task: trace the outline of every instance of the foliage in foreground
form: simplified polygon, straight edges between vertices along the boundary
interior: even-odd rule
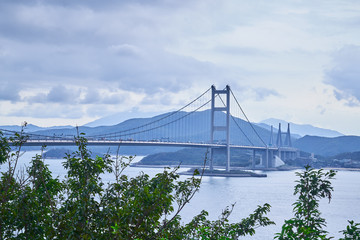
[[[298,195],[298,200],[293,205],[294,218],[285,221],[281,233],[276,234],[275,239],[286,240],[311,240],[320,239],[324,240],[334,238],[328,236],[328,232],[324,229],[326,226],[326,220],[322,218],[319,209],[319,200],[323,198],[327,198],[329,202],[331,201],[333,188],[330,181],[335,178],[336,173],[333,169],[325,173],[322,169],[318,170],[314,169],[309,166],[305,166],[305,171],[295,173],[299,178],[296,183],[294,190],[294,195]],[[360,224],[356,224],[352,221],[349,221],[350,225],[342,232],[345,238],[341,238],[340,240],[351,239],[360,239]]]
[[[282,227],[282,232],[276,236],[280,239],[329,239],[327,236],[327,232],[322,228],[326,226],[326,221],[321,217],[321,213],[318,209],[319,205],[319,199],[323,198],[327,198],[330,203],[333,189],[330,180],[334,178],[336,172],[332,170],[328,172],[324,173],[323,170],[316,170],[309,167],[311,166],[306,166],[304,172],[296,173],[296,174],[300,179],[296,181],[297,183],[294,190],[294,195],[298,194],[299,196],[297,201],[293,204],[295,217],[289,220],[286,220],[284,225]]]
[[[191,178],[181,181],[175,169],[166,169],[152,178],[143,173],[132,178],[122,173],[130,163],[131,159],[118,158],[114,161],[108,156],[92,158],[86,146],[86,139],[82,137],[77,138],[78,151],[66,156],[63,165],[67,172],[64,181],[53,177],[41,155],[36,155],[25,172],[16,171],[22,145],[26,140],[26,136],[17,133],[13,138],[7,139],[0,133],[0,163],[8,169],[1,173],[0,186],[0,239],[164,239],[237,239],[241,236],[253,235],[257,227],[275,224],[265,216],[270,210],[270,204],[259,205],[254,213],[236,223],[229,223],[228,219],[235,205],[225,209],[217,221],[207,220],[208,213],[204,210],[187,224],[181,224],[180,212],[199,189],[202,176],[197,170]],[[319,210],[319,199],[324,198],[331,200],[333,190],[331,182],[335,175],[334,171],[325,172],[306,167],[304,172],[296,173],[299,178],[296,182],[294,194],[299,196],[294,205],[294,218],[285,221],[281,233],[276,234],[275,239],[332,239],[324,229],[326,222],[321,216]],[[360,224],[350,220],[346,230],[341,231],[345,237],[339,240],[352,239],[360,239]],[[106,172],[113,172],[116,180],[105,187],[100,175]],[[12,153],[9,142],[18,148]]]
[[[212,221],[207,219],[208,213],[203,211],[187,224],[182,224],[180,215],[181,211],[199,189],[202,176],[197,170],[193,176],[180,182],[176,169],[166,169],[152,178],[143,173],[131,178],[122,173],[130,163],[131,159],[118,158],[114,161],[107,155],[100,157],[92,158],[86,144],[86,140],[83,136],[76,139],[78,150],[66,156],[63,165],[67,172],[63,181],[53,177],[41,155],[36,155],[32,160],[29,167],[23,172],[16,171],[22,144],[27,140],[23,134],[16,134],[14,138],[6,139],[0,132],[0,163],[6,163],[7,170],[1,172],[0,187],[0,239],[236,239],[240,236],[253,235],[257,227],[273,224],[265,215],[270,211],[270,204],[259,205],[254,213],[236,223],[229,223],[228,218],[232,211],[233,206],[224,210],[218,220]],[[115,181],[106,185],[102,182],[101,173],[114,172]],[[9,142],[17,147],[16,152],[11,152]]]

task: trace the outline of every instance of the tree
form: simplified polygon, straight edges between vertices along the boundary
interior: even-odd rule
[[[45,165],[41,155],[37,154],[32,160],[29,167],[27,169],[27,178],[20,181],[17,198],[13,201],[17,216],[16,220],[17,224],[17,228],[22,230],[17,236],[17,238],[24,239],[53,239],[57,234],[54,227],[56,224],[58,213],[56,206],[58,202],[56,197],[61,191],[63,187],[59,180],[53,178],[47,165]]]
[[[298,200],[293,204],[295,217],[289,220],[286,220],[284,225],[282,227],[282,231],[274,238],[283,239],[331,239],[327,236],[327,232],[323,229],[326,225],[325,219],[321,218],[321,214],[318,209],[319,205],[319,199],[323,198],[327,198],[330,202],[332,195],[333,188],[330,181],[335,176],[336,172],[332,170],[324,173],[322,169],[318,170],[313,169],[309,166],[305,166],[305,172],[295,173],[300,179],[296,181],[297,183],[294,189],[294,195],[299,195]]]
[[[234,204],[230,207],[232,208],[227,207],[222,213],[219,219],[215,221],[210,221],[205,218],[209,214],[205,211],[202,211],[201,214],[197,215],[190,223],[185,226],[184,231],[189,238],[190,239],[214,239],[212,240],[220,239],[224,240],[231,239],[237,239],[241,236],[251,235],[251,236],[255,234],[255,228],[262,226],[267,226],[274,223],[264,216],[268,212],[270,211],[270,204],[265,204],[262,206],[258,206],[254,213],[249,215],[249,217],[243,219],[237,223],[229,223],[228,218],[233,210]]]
[[[36,155],[25,172],[15,175],[16,166],[20,155],[21,146],[27,139],[21,132],[12,139],[4,138],[0,132],[0,161],[8,163],[8,170],[1,173],[0,190],[0,239],[149,239],[236,239],[240,236],[253,235],[257,227],[273,224],[265,215],[270,211],[270,205],[259,206],[250,216],[235,223],[229,223],[228,218],[232,211],[232,207],[224,210],[219,220],[211,221],[207,219],[207,212],[203,211],[187,224],[182,224],[180,214],[185,205],[191,200],[200,187],[203,172],[195,171],[193,176],[183,181],[179,180],[178,168],[165,168],[164,171],[151,178],[146,174],[142,173],[135,177],[129,177],[122,173],[131,162],[132,158],[127,159],[118,157],[113,161],[107,153],[102,157],[91,158],[91,154],[87,147],[87,140],[81,133],[75,140],[79,150],[66,156],[63,165],[67,172],[64,180],[53,178],[41,155]],[[115,181],[105,186],[101,178],[101,174],[107,172],[113,172],[115,176]],[[11,153],[10,144],[17,147],[15,153]]]
[[[348,225],[346,229],[347,230],[339,231],[343,233],[344,237],[345,238],[341,238],[338,240],[351,240],[349,239],[359,240],[360,238],[360,223],[353,223],[355,222],[351,220],[349,221],[348,221],[350,225]]]
[[[22,223],[19,220],[18,214],[19,204],[18,199],[20,199],[22,192],[21,190],[24,186],[24,179],[16,177],[15,174],[17,165],[21,152],[21,148],[24,142],[26,142],[27,138],[23,130],[27,123],[25,122],[20,133],[15,133],[13,137],[5,138],[0,130],[0,164],[7,164],[7,171],[1,172],[0,187],[0,239],[12,238],[17,231],[19,236],[22,232],[18,230],[18,225]],[[10,151],[12,150],[9,143],[11,143],[16,151],[14,152]]]
[[[117,157],[114,162],[107,153],[102,157],[91,158],[91,154],[87,147],[87,139],[81,135],[75,139],[79,150],[67,155],[63,164],[68,173],[63,181],[53,177],[41,154],[34,157],[25,172],[16,172],[17,163],[21,153],[21,147],[27,138],[23,131],[10,138],[5,138],[0,131],[0,160],[2,164],[6,163],[7,171],[2,171],[0,181],[0,239],[145,239],[212,239],[237,239],[242,236],[253,235],[256,228],[275,224],[265,216],[270,210],[270,204],[259,205],[253,213],[238,222],[230,223],[228,219],[235,205],[225,208],[218,220],[212,221],[207,219],[208,213],[203,210],[187,224],[182,224],[180,214],[182,209],[193,197],[200,188],[203,171],[195,171],[193,176],[183,181],[179,181],[178,168],[165,168],[164,171],[151,178],[144,172],[135,177],[129,177],[122,172],[129,166],[133,158]],[[330,239],[324,229],[326,222],[318,211],[319,199],[324,198],[331,200],[333,190],[331,183],[336,171],[315,170],[307,166],[304,172],[296,173],[299,178],[294,189],[294,195],[300,195],[294,205],[294,218],[285,221],[281,233],[276,234],[275,239]],[[341,231],[345,236],[339,240],[360,238],[360,224],[350,220],[346,230]],[[105,186],[101,178],[103,172],[114,172],[115,181]]]

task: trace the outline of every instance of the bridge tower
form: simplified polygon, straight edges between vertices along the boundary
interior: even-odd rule
[[[214,133],[217,131],[221,131],[226,132],[226,159],[227,157],[226,166],[226,171],[229,172],[230,170],[230,87],[228,84],[224,90],[216,90],[215,86],[213,84],[212,86],[212,91],[211,108],[210,141],[210,143],[214,144]],[[225,112],[226,114],[226,123],[224,127],[224,125],[220,126],[215,125],[215,112]],[[226,100],[224,103],[225,107],[217,107],[215,103],[216,99],[216,95],[226,95]],[[215,149],[211,148],[210,153],[210,170],[213,170],[213,160],[214,150]]]
[[[282,147],[283,145],[282,138],[281,123],[279,123],[277,138],[277,139],[276,143],[277,147]]]
[[[271,124],[271,132],[270,137],[269,144],[268,144],[270,147],[274,145],[273,136],[273,127]]]
[[[284,146],[288,147],[292,147],[292,144],[290,130],[290,123],[288,123],[288,126],[285,140],[284,145]]]

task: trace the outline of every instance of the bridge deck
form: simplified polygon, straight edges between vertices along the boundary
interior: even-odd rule
[[[120,140],[88,140],[87,145],[96,146],[153,146],[176,147],[185,147],[208,148],[225,148],[226,144],[197,143],[187,142],[171,142],[149,141],[142,141]],[[65,139],[59,140],[39,140],[29,139],[23,146],[40,146],[44,145],[49,146],[70,146],[76,144],[74,140],[70,140]],[[280,149],[276,147],[254,146],[234,145],[230,145],[231,148],[243,149],[252,150],[269,150],[276,151]],[[296,148],[281,148],[281,151],[296,151]]]

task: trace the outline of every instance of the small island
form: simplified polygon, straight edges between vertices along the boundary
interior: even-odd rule
[[[228,172],[224,170],[220,170],[216,169],[212,170],[208,169],[205,169],[203,175],[204,176],[208,176],[227,177],[267,177],[267,174],[260,173],[256,173],[251,171],[239,170],[231,170]],[[194,171],[198,168],[192,168],[187,171],[178,173],[181,175],[193,175]]]
[[[68,155],[66,154],[69,154],[74,151],[74,148],[53,148],[48,150],[42,154],[43,158],[48,159],[62,159]],[[93,152],[89,151],[90,155],[92,158],[96,158],[98,156],[102,156],[105,155],[97,152]]]

